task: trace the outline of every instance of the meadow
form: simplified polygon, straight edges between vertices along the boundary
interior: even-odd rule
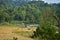
[[[17,40],[33,40],[33,39],[29,37],[33,35],[33,31],[37,30],[36,29],[35,27],[31,28],[32,27],[27,28],[16,26],[7,26],[3,25],[5,26],[0,26],[0,40],[16,40],[13,38],[17,38]]]

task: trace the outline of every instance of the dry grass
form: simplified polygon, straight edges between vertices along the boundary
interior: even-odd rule
[[[18,39],[19,40],[33,40],[31,38],[25,37],[27,36],[31,36],[33,34],[33,30],[34,32],[36,28],[32,27],[34,28],[24,28],[16,26],[0,26],[0,40],[13,40],[13,37],[17,37]],[[23,36],[24,36],[24,37],[23,38]]]

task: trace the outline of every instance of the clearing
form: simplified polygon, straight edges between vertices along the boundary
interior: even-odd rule
[[[31,28],[26,28],[15,26],[0,26],[0,40],[16,40],[14,39],[21,40],[34,40],[28,36],[30,36],[34,33],[32,32],[36,30],[36,28],[35,27]]]

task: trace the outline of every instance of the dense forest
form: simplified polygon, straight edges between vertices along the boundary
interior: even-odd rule
[[[54,10],[56,12],[56,14],[59,14],[60,12],[58,10],[59,10],[60,7],[60,4],[59,3],[58,4],[48,4],[48,3],[44,3],[44,1],[40,1],[40,0],[39,1],[29,1],[29,0],[28,1],[19,1],[19,0],[16,1],[13,1],[13,0],[0,0],[0,23],[2,23],[2,22],[20,21],[22,23],[23,21],[24,23],[32,23],[33,25],[34,23],[38,24],[40,19],[40,14],[45,14],[47,11],[49,15],[49,12],[51,12],[51,14],[54,14]],[[46,9],[48,9],[46,10]],[[55,10],[56,9],[56,10]],[[44,11],[45,11],[45,12]],[[58,11],[58,12],[57,12]],[[44,12],[44,13],[43,13]]]
[[[11,21],[21,21],[25,23],[38,23],[39,17],[41,12],[40,11],[42,11],[42,9],[45,6],[45,3],[43,1],[39,1],[39,2],[37,1],[24,2],[24,3],[17,2],[16,3],[14,1],[12,1],[13,3],[10,2],[11,0],[10,1],[1,1],[1,3],[0,3],[0,14],[1,16],[0,16],[0,22],[6,21],[5,22],[11,22]],[[10,3],[9,2],[10,2]],[[38,3],[37,3],[38,2]],[[16,5],[17,4],[17,5]],[[47,5],[47,4],[46,5]]]

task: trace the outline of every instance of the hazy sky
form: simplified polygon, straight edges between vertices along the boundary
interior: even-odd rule
[[[44,0],[45,2],[52,3],[60,3],[60,0]]]

